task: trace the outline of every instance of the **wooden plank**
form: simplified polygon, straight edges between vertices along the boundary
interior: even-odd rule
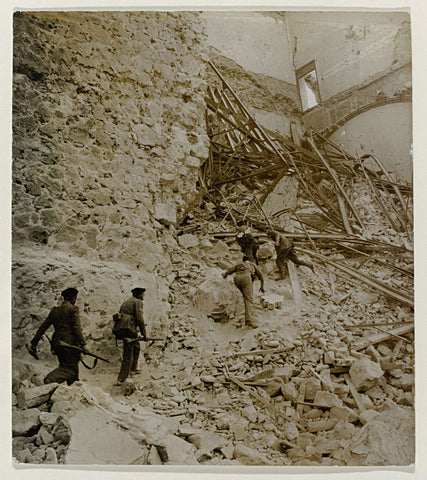
[[[398,325],[402,325],[402,324],[406,325],[414,322],[402,321],[396,321],[398,322],[392,321],[394,322],[387,322],[369,323],[365,323],[354,325],[341,325],[346,329],[353,329],[369,327],[384,326],[388,326],[392,327]]]
[[[287,263],[290,279],[293,291],[295,304],[298,310],[300,310],[303,304],[303,297],[295,265],[292,261],[288,260]]]
[[[354,386],[352,382],[349,374],[344,374],[344,378],[346,382],[349,387],[351,393],[360,411],[361,412],[365,410],[366,410],[366,408],[361,397],[358,392]]]
[[[284,347],[280,348],[275,348],[263,350],[255,350],[244,352],[239,352],[235,353],[227,354],[226,355],[218,353],[221,357],[236,357],[252,355],[263,355],[280,353],[285,352],[292,350],[293,347]]]
[[[385,333],[379,333],[371,336],[366,339],[360,344],[357,346],[352,346],[352,351],[358,351],[368,347],[384,341],[390,338],[395,335],[402,335],[410,333],[414,330],[414,324],[402,327],[394,329],[389,332]]]

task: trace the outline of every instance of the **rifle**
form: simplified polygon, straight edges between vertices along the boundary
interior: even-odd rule
[[[79,351],[80,352],[85,355],[95,358],[94,363],[92,367],[87,366],[85,363],[82,359],[80,360],[85,367],[89,369],[93,369],[96,365],[98,360],[105,361],[103,362],[110,363],[109,360],[90,352],[83,348],[78,346],[68,344],[68,343],[61,341],[59,341],[55,344],[60,347],[63,347]]]
[[[149,342],[148,347],[149,347],[156,341],[162,341],[164,342],[166,340],[159,338],[148,338],[144,336],[137,336],[139,337],[131,338],[127,338],[123,339],[124,342],[130,344],[128,343],[133,343],[137,341],[142,341]]]

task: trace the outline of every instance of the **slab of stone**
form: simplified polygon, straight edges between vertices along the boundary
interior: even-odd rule
[[[241,410],[241,412],[242,416],[249,420],[249,421],[254,423],[257,421],[258,417],[257,410],[255,409],[253,405],[249,405],[245,407]]]
[[[111,415],[95,407],[89,407],[78,411],[69,421],[72,433],[71,440],[65,458],[65,463],[72,465],[129,465],[133,460],[141,455],[141,445],[132,438],[129,433],[115,425],[111,420]]]
[[[238,444],[234,447],[233,454],[233,458],[238,460],[240,462],[245,465],[272,465],[272,463],[265,455],[261,453],[257,450],[240,444]]]
[[[379,365],[375,362],[369,359],[357,359],[350,368],[349,373],[352,382],[355,387],[358,391],[365,391],[373,387],[383,375],[383,371]]]
[[[59,385],[56,383],[49,384],[27,389],[22,389],[17,393],[18,407],[22,409],[26,409],[38,406],[48,401],[53,393]]]
[[[176,214],[176,210],[175,206],[163,203],[156,203],[154,206],[154,218],[160,223],[164,225],[172,225],[176,224],[177,219]]]
[[[322,391],[317,391],[314,399],[313,402],[316,406],[320,406],[329,408],[336,407],[342,407],[343,403],[341,399],[335,394],[330,392]]]
[[[39,416],[41,412],[39,409],[35,408],[24,410],[14,410],[12,413],[12,436],[25,436],[30,432],[34,430],[41,424]]]
[[[230,442],[225,445],[225,446],[221,448],[221,452],[227,459],[231,459],[233,458],[234,446],[232,442]]]
[[[168,464],[177,464],[175,465],[184,464],[189,465],[193,464],[198,464],[196,456],[196,449],[194,445],[190,443],[175,435],[169,434],[165,439],[163,444],[166,451],[168,460],[167,461]]]
[[[288,440],[292,442],[293,441],[298,437],[299,433],[299,431],[295,423],[293,422],[287,422],[285,426],[284,432]]]
[[[375,418],[379,416],[379,412],[375,411],[377,410],[368,409],[370,410],[365,410],[359,414],[359,419],[362,424],[363,425],[364,425],[375,419]]]
[[[199,240],[195,235],[191,234],[185,234],[178,236],[178,244],[183,248],[188,248],[195,247],[199,245]]]
[[[200,432],[189,436],[187,440],[204,453],[210,453],[214,451],[214,450],[218,450],[224,447],[227,441],[222,437],[214,433],[201,431],[203,432]]]
[[[159,454],[157,449],[156,446],[151,446],[147,459],[147,464],[150,465],[162,465],[163,462],[162,461]]]

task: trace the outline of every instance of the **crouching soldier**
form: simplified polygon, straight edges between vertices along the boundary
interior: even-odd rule
[[[122,385],[131,372],[138,373],[138,361],[140,353],[140,341],[127,341],[138,336],[138,329],[142,337],[146,338],[146,331],[143,316],[143,299],[146,289],[137,287],[131,291],[132,296],[121,305],[119,312],[120,320],[128,331],[128,332],[122,335],[115,335],[123,340],[123,355],[121,367],[118,376],[117,385]]]
[[[73,346],[84,347],[85,343],[80,324],[79,310],[75,303],[77,298],[78,292],[75,288],[68,288],[61,293],[64,302],[59,306],[53,308],[46,319],[39,327],[28,348],[29,352],[37,359],[37,344],[47,329],[53,324],[54,332],[51,342],[51,350],[58,358],[59,366],[47,375],[44,380],[44,384],[53,383],[61,383],[65,381],[69,385],[78,380],[79,373],[78,364],[80,360],[81,352],[59,345],[61,341]]]
[[[234,282],[236,286],[242,294],[245,308],[245,321],[246,325],[256,328],[258,324],[254,317],[253,292],[253,283],[256,277],[261,281],[260,292],[264,294],[264,279],[262,274],[258,267],[254,263],[250,262],[246,256],[244,256],[241,262],[229,268],[222,274],[224,278],[231,274],[235,273]]]

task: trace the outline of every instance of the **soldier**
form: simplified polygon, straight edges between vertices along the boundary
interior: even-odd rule
[[[140,330],[141,336],[146,337],[146,331],[143,316],[143,299],[146,288],[138,287],[131,290],[132,296],[122,304],[119,311],[122,316],[127,315],[131,321],[130,323],[134,326],[133,331],[133,337],[138,337],[138,329]],[[123,355],[121,367],[118,376],[117,385],[122,385],[123,383],[128,377],[130,373],[139,373],[138,366],[138,361],[140,353],[140,345],[139,341],[128,342],[125,337],[123,340]]]
[[[252,262],[258,264],[257,255],[257,251],[259,247],[259,244],[257,240],[250,231],[249,226],[242,224],[239,231],[236,236],[236,240],[242,251],[244,256],[245,256]]]
[[[288,259],[297,265],[301,265],[306,266],[311,269],[314,274],[314,268],[312,264],[298,258],[295,252],[293,242],[284,235],[278,233],[277,231],[272,230],[268,233],[274,242],[276,253],[276,264],[278,268],[280,275],[282,279],[286,278],[287,274],[287,268],[286,263]]]
[[[65,342],[72,346],[84,347],[85,341],[81,329],[79,315],[79,309],[75,304],[78,293],[78,290],[74,288],[67,288],[61,294],[63,298],[63,303],[59,306],[52,309],[45,321],[41,324],[27,349],[37,359],[37,345],[42,336],[52,324],[54,328],[54,333],[51,342],[51,350],[58,358],[59,366],[47,375],[44,380],[44,384],[53,383],[61,383],[65,381],[69,385],[78,380],[79,371],[78,366],[80,359],[81,352],[65,347],[58,345],[58,342]]]
[[[224,278],[231,274],[235,273],[234,282],[236,286],[242,294],[244,300],[245,312],[245,321],[246,325],[256,328],[258,325],[254,317],[253,310],[253,282],[257,276],[261,283],[260,292],[264,294],[264,279],[262,274],[258,268],[254,263],[250,262],[248,258],[244,256],[241,262],[228,269],[222,274]]]

